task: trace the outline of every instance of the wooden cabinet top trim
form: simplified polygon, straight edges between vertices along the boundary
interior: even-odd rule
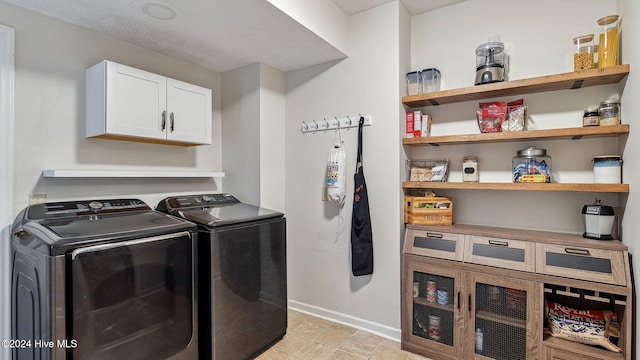
[[[437,232],[451,233],[507,239],[527,241],[539,243],[586,248],[600,249],[618,251],[628,251],[628,247],[618,240],[601,241],[583,238],[581,234],[554,232],[534,230],[494,227],[478,225],[455,224],[450,226],[429,226],[407,225],[407,230],[419,230]]]

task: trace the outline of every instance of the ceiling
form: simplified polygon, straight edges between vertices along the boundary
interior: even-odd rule
[[[457,3],[466,0],[401,0],[401,1],[411,15],[417,15],[432,10]],[[347,14],[351,15],[386,3],[392,2],[395,0],[332,0],[335,4]]]
[[[223,72],[259,62],[266,64],[283,71],[298,69],[347,57],[344,53],[267,1],[263,0],[59,0],[52,1],[34,0],[0,0],[21,7],[170,56],[216,71]],[[354,14],[394,0],[331,0],[345,13]],[[465,0],[401,0],[412,15]]]

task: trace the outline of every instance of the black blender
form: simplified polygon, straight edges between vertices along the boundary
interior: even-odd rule
[[[504,81],[505,77],[505,67],[504,62],[505,58],[504,45],[502,42],[488,42],[481,45],[476,48],[476,70],[475,85],[478,85]]]

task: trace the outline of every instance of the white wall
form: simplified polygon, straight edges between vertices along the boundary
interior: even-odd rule
[[[168,194],[221,190],[215,179],[53,179],[40,177],[43,169],[110,169],[210,171],[221,171],[220,98],[220,83],[219,74],[193,65],[16,7],[0,2],[0,23],[16,28],[15,155],[15,177],[14,208],[16,213],[27,205],[29,193],[46,193],[49,201],[84,198],[138,197],[152,206]],[[213,146],[185,147],[85,138],[85,69],[104,59],[111,60],[213,89]]]
[[[260,191],[260,206],[284,212],[285,208],[286,180],[285,155],[286,144],[285,101],[286,81],[284,73],[265,64],[260,64],[260,71]]]
[[[222,95],[222,130],[224,134],[222,138],[223,158],[222,164],[226,175],[224,181],[226,191],[231,193],[243,202],[258,205],[260,200],[260,64],[256,63],[245,67],[222,73],[222,87],[224,91]]]
[[[400,334],[400,227],[399,170],[397,164],[399,157],[399,131],[398,122],[399,106],[398,77],[400,72],[399,57],[399,1],[351,16],[348,23],[349,59],[287,73],[286,122],[286,204],[288,220],[288,242],[287,251],[290,306],[371,330],[398,339]],[[364,128],[364,172],[368,185],[374,248],[374,272],[372,276],[353,277],[351,273],[350,234],[353,182],[357,145],[357,128],[342,131],[347,155],[347,199],[342,213],[346,226],[342,222],[335,206],[321,200],[321,190],[326,179],[326,164],[330,148],[334,142],[334,132],[300,133],[300,126],[303,120],[308,121],[358,114],[373,116],[373,126]],[[344,227],[341,236],[335,234]]]
[[[640,96],[640,48],[637,44],[640,40],[640,2],[633,0],[618,0],[618,13],[622,16],[621,27],[622,62],[630,64],[631,71],[627,79],[622,100],[622,111],[624,119],[638,119],[640,115],[640,104],[638,100]],[[626,143],[622,144],[624,152],[624,169],[623,176],[625,182],[630,184],[630,190],[622,224],[623,241],[629,248],[629,252],[637,258],[640,253],[640,244],[635,237],[639,228],[636,224],[640,218],[640,167],[640,132],[633,123]],[[631,262],[633,266],[632,273],[640,275],[640,262],[636,260]],[[640,333],[636,328],[635,332],[636,336],[635,342],[637,354],[637,346],[640,342]],[[636,327],[640,320],[640,313],[636,304],[635,308],[636,314]],[[636,281],[636,300],[638,297],[638,285]],[[623,196],[621,201],[625,201]]]
[[[412,17],[411,52],[411,66],[413,70],[435,67],[442,71],[442,90],[473,86],[475,75],[475,48],[495,35],[500,35],[510,58],[509,80],[573,71],[573,38],[586,33],[597,33],[599,29],[596,20],[603,16],[616,13],[616,3],[606,0],[568,0],[560,2],[549,0],[532,2],[501,0],[470,0]],[[584,204],[592,203],[596,196],[608,205],[619,206],[619,198],[614,194],[526,192],[512,191],[466,191],[442,190],[440,194],[453,197],[454,207],[454,222],[579,233],[583,232],[581,209]],[[463,156],[474,155],[479,157],[480,181],[511,182],[511,161],[517,150],[532,146],[545,148],[552,159],[553,179],[559,182],[593,182],[592,156],[618,153],[618,139],[614,137],[573,141],[533,141],[492,144],[451,145],[436,147],[414,147],[408,150],[414,159],[447,157],[451,160],[449,181],[461,181],[461,165]],[[570,90],[502,98],[508,101],[523,97],[529,111],[529,129],[554,128],[581,126],[583,110],[619,92],[617,84],[576,90]],[[421,109],[433,117],[433,135],[479,133],[475,117],[478,101],[427,107]],[[480,15],[488,8],[501,9],[500,21],[488,21]]]
[[[226,173],[224,181],[225,189],[244,202],[280,211],[285,211],[285,169],[284,165],[285,133],[285,73],[266,65],[257,63],[245,67],[222,73],[222,87],[224,91],[222,95],[222,127],[223,167]]]

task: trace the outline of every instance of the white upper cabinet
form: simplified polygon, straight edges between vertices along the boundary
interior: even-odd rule
[[[86,136],[122,140],[183,145],[194,145],[211,144],[211,129],[212,95],[211,90],[120,64],[105,60],[87,70],[86,87]]]

